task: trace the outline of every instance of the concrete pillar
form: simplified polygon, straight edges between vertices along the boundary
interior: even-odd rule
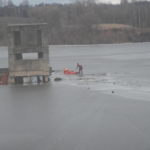
[[[23,84],[23,77],[17,77],[17,84]]]
[[[45,76],[45,82],[46,82],[50,81],[48,80],[48,76]]]
[[[43,84],[45,81],[45,76],[43,76]]]
[[[37,83],[40,83],[41,82],[40,77],[41,76],[37,76]]]
[[[29,85],[31,82],[31,78],[32,77],[28,76],[28,81]]]
[[[11,77],[11,83],[14,84],[15,84],[15,78],[13,77]]]

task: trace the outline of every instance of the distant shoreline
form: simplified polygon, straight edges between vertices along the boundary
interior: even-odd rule
[[[101,44],[80,44],[68,45],[70,44],[66,45],[67,44],[59,45],[49,45],[49,47],[52,46],[94,46],[98,45],[96,46],[103,45],[113,45],[126,44],[137,44],[146,43],[150,43],[150,42],[130,42],[126,43],[115,43]],[[0,45],[0,47],[8,47],[8,45]]]

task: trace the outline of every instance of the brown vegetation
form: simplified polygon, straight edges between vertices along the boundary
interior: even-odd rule
[[[119,43],[128,42],[132,42],[132,36],[136,34],[136,29],[131,26],[127,25],[119,24],[100,24],[98,25],[93,25],[92,28],[94,33],[98,33],[97,34],[95,37],[95,43]]]
[[[96,29],[100,31],[109,30],[123,30],[121,31],[125,30],[129,30],[134,28],[133,27],[128,25],[120,24],[100,24],[96,25],[92,25],[92,29]]]

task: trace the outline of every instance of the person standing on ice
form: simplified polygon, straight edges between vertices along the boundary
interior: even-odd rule
[[[82,64],[81,66],[78,62],[77,64],[77,68],[75,69],[79,68],[79,74],[83,74],[83,69]]]

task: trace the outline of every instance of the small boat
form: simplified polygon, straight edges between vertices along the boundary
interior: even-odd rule
[[[69,71],[67,71],[63,73],[67,74],[78,74],[80,72]]]
[[[80,72],[71,71],[67,70],[69,69],[64,69],[64,74],[78,74]]]

